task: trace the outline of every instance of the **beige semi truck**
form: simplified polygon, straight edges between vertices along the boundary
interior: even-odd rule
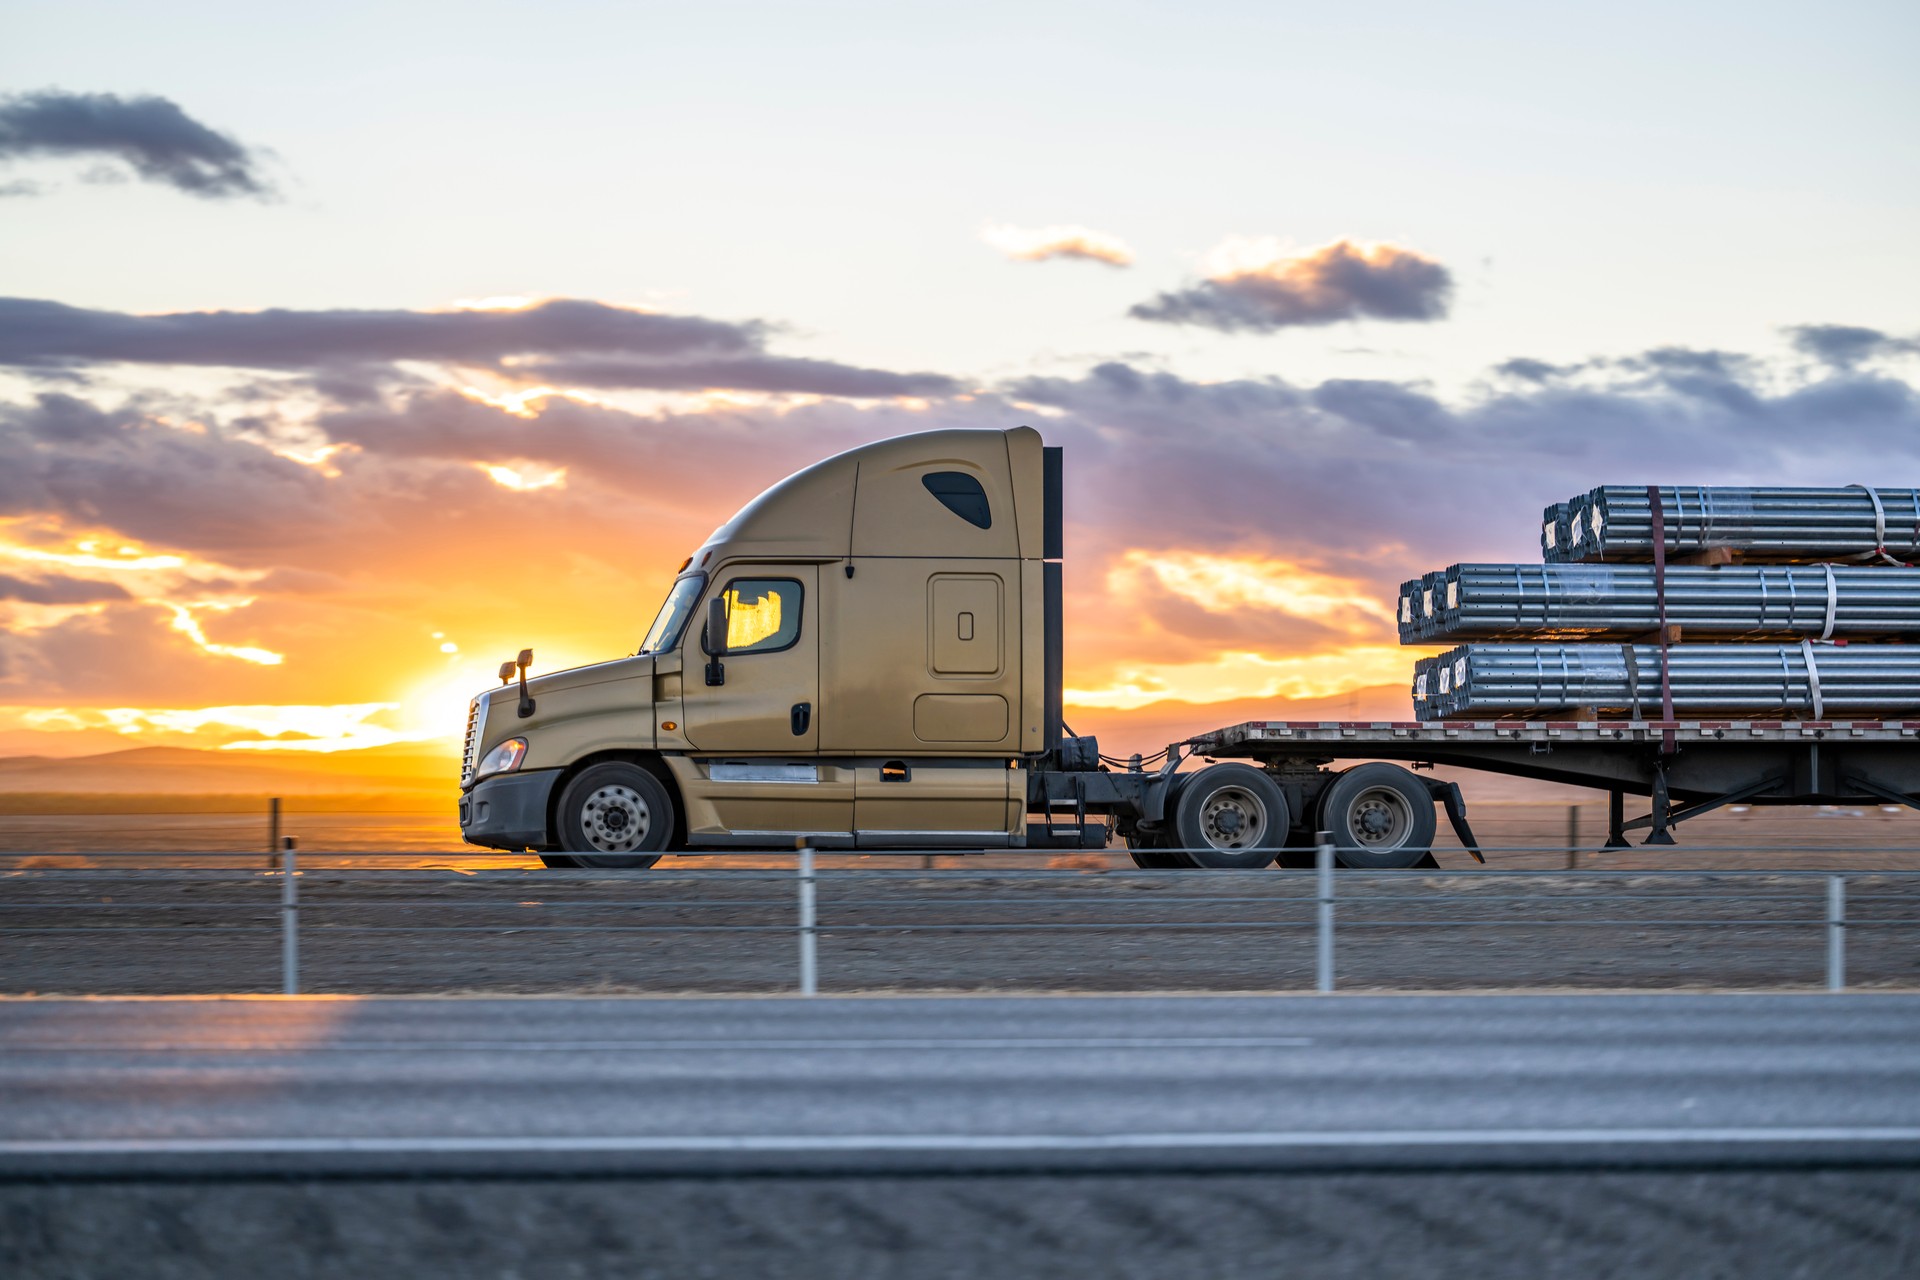
[[[1063,459],[1033,430],[943,430],[888,439],[831,457],[776,483],[722,525],[684,563],[634,655],[529,679],[530,650],[502,668],[502,685],[472,699],[465,733],[459,821],[469,843],[538,854],[551,866],[647,867],[668,851],[813,848],[897,852],[1106,847],[1117,834],[1141,866],[1242,868],[1310,861],[1316,833],[1326,831],[1344,865],[1377,868],[1431,866],[1437,804],[1478,857],[1458,786],[1414,771],[1438,762],[1606,789],[1611,797],[1610,845],[1642,826],[1663,844],[1671,824],[1724,803],[1811,803],[1881,795],[1858,779],[1912,774],[1916,729],[1895,724],[1847,725],[1843,747],[1818,727],[1785,722],[1727,730],[1717,723],[1433,722],[1251,722],[1171,744],[1154,769],[1101,756],[1095,740],[1069,734],[1062,720]],[[1626,822],[1623,794],[1649,795],[1651,813]],[[1180,772],[1190,756],[1220,762]]]

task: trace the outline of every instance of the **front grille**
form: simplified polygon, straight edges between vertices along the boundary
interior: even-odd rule
[[[485,694],[470,701],[463,751],[461,774],[461,787],[466,787],[471,783],[476,765],[476,754],[484,731],[485,719]]]

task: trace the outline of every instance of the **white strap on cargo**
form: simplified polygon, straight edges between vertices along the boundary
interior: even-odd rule
[[[1860,490],[1868,496],[1873,508],[1875,520],[1874,547],[1871,552],[1861,553],[1856,559],[1872,559],[1876,556],[1887,563],[1898,566],[1903,564],[1888,553],[1885,546],[1886,536],[1886,519],[1884,507],[1876,489],[1858,483],[1846,485],[1847,488]]]
[[[1823,564],[1826,589],[1826,610],[1824,626],[1818,640],[1823,642],[1831,640],[1835,627],[1837,614],[1837,585],[1833,567],[1829,564]]]
[[[1804,639],[1801,643],[1814,719],[1825,720],[1823,696],[1815,656],[1814,642]]]

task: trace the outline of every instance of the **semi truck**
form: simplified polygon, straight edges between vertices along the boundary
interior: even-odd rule
[[[1063,452],[1027,426],[1006,430],[940,430],[886,439],[836,455],[785,478],[742,507],[682,564],[635,654],[529,679],[530,649],[501,668],[501,685],[470,700],[461,764],[460,826],[468,843],[537,854],[550,866],[647,867],[669,852],[814,849],[912,853],[1107,848],[1117,835],[1141,867],[1249,868],[1309,864],[1321,832],[1343,866],[1378,869],[1427,867],[1442,813],[1467,851],[1481,858],[1459,786],[1430,772],[1438,764],[1598,788],[1609,793],[1608,844],[1644,829],[1649,844],[1671,843],[1675,824],[1726,804],[1895,803],[1920,807],[1914,770],[1920,721],[1560,720],[1246,723],[1193,734],[1148,761],[1104,756],[1095,738],[1071,734],[1063,719]],[[1648,813],[1627,819],[1625,796],[1647,796]]]

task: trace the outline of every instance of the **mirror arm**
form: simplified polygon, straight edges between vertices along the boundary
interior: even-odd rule
[[[519,718],[529,718],[535,713],[536,701],[528,695],[526,673],[533,657],[532,649],[521,650],[516,662],[519,673],[519,700],[517,712]]]

